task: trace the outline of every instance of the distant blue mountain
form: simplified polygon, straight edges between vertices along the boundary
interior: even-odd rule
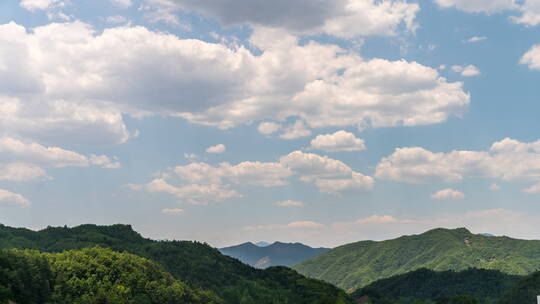
[[[313,248],[300,243],[286,243],[276,242],[272,244],[264,246],[260,246],[261,243],[265,245],[265,242],[260,242],[256,244],[249,242],[238,245],[219,249],[221,253],[238,259],[246,264],[248,264],[257,268],[265,268],[273,266],[291,266],[297,264],[313,257],[319,254],[331,250],[327,248]]]

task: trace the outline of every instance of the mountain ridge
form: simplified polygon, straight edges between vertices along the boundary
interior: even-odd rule
[[[177,279],[192,286],[215,292],[226,304],[250,304],[254,303],[265,304],[285,303],[306,304],[341,304],[350,303],[349,297],[341,290],[328,283],[307,278],[288,268],[282,267],[272,267],[264,270],[256,269],[242,263],[238,260],[221,254],[218,250],[204,243],[188,241],[160,241],[144,238],[129,225],[101,226],[89,224],[71,228],[65,227],[50,227],[37,231],[0,225],[0,249],[28,249],[48,253],[59,253],[69,250],[79,250],[91,247],[107,248],[117,252],[127,252],[154,261]]]
[[[277,241],[267,246],[262,247],[250,242],[243,243],[238,245],[227,247],[219,249],[221,253],[238,259],[246,264],[259,268],[265,268],[273,266],[291,266],[313,257],[331,249],[325,248],[314,248],[298,242],[292,243],[286,243]]]
[[[520,240],[507,237],[485,236],[474,234],[465,228],[449,229],[438,228],[416,235],[406,235],[394,239],[377,242],[373,241],[362,241],[343,245],[292,267],[306,276],[324,280],[349,291],[362,287],[374,281],[405,273],[423,268],[439,271],[453,270],[458,271],[474,268],[499,270],[505,273],[515,275],[527,275],[540,267],[540,241],[532,240]]]

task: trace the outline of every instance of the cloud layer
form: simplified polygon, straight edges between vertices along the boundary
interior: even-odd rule
[[[9,134],[54,143],[77,142],[84,138],[84,143],[107,145],[125,142],[130,135],[123,121],[123,113],[137,117],[147,115],[166,115],[184,118],[195,123],[227,128],[254,121],[267,120],[281,121],[289,117],[301,118],[283,137],[292,138],[309,134],[300,127],[350,126],[367,127],[414,126],[444,122],[451,115],[462,115],[467,109],[470,99],[460,83],[449,83],[433,69],[411,61],[365,60],[334,45],[322,45],[315,42],[300,46],[296,38],[275,30],[257,30],[250,41],[263,52],[256,56],[243,47],[230,47],[198,40],[182,39],[168,34],[152,32],[142,27],[120,27],[107,29],[98,35],[88,24],[76,23],[42,25],[29,32],[23,27],[12,23],[0,26],[0,81],[0,106],[3,110],[1,127]],[[131,49],[128,57],[122,50]],[[40,113],[34,112],[39,102]]]
[[[399,0],[385,0],[381,1],[367,0],[322,0],[318,1],[304,0],[278,0],[270,2],[263,0],[240,0],[224,1],[202,0],[146,0],[147,5],[155,9],[154,14],[170,15],[177,11],[192,11],[197,12],[208,18],[216,20],[224,26],[243,25],[250,25],[254,27],[261,27],[282,29],[294,34],[317,34],[322,33],[344,38],[371,35],[394,35],[401,25],[408,31],[414,31],[417,26],[414,21],[420,5]]]
[[[435,182],[450,183],[459,182],[466,178],[477,177],[502,179],[508,181],[520,180],[525,181],[540,181],[540,141],[526,143],[507,138],[501,141],[494,143],[488,151],[462,151],[458,150],[447,153],[435,153],[419,147],[405,148],[399,148],[391,155],[383,159],[377,166],[375,177],[382,179],[412,183],[430,183]]]

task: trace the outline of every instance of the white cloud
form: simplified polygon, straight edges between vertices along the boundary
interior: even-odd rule
[[[431,196],[431,198],[439,200],[461,200],[465,198],[465,196],[462,192],[452,189],[445,189],[437,192]]]
[[[455,73],[460,73],[461,76],[468,77],[472,77],[477,76],[481,74],[480,70],[475,66],[474,65],[470,65],[464,66],[455,65],[451,67],[452,71],[457,72]]]
[[[540,70],[540,45],[534,45],[530,50],[523,55],[520,61],[520,65],[521,64],[527,65],[531,70]]]
[[[23,0],[20,2],[20,6],[28,10],[32,11],[41,10],[45,10],[54,5],[57,3],[62,2],[58,0]]]
[[[291,175],[291,171],[278,163],[247,162],[243,162],[235,166],[233,166],[226,164],[221,164],[220,167],[223,172],[224,176],[235,184],[256,186],[271,187],[288,185],[285,179]]]
[[[277,202],[276,205],[283,207],[300,207],[304,206],[304,203],[299,201],[289,200],[285,201]]]
[[[133,4],[131,0],[112,0],[113,3],[121,8],[126,9],[132,6]]]
[[[9,204],[14,204],[23,207],[27,207],[30,205],[30,201],[22,195],[5,190],[1,189],[0,190],[0,205]]]
[[[483,36],[474,36],[470,38],[467,41],[467,42],[472,43],[478,42],[482,41],[487,40],[487,37]]]
[[[361,191],[372,190],[374,185],[374,181],[372,177],[366,176],[360,173],[353,172],[351,177],[344,178],[330,179],[319,179],[315,180],[315,184],[322,193],[333,194],[338,194],[342,192],[355,191]]]
[[[518,16],[511,17],[511,20],[519,24],[523,24],[527,26],[537,26],[540,22],[540,1],[536,0],[525,0],[520,7],[520,12],[521,10],[522,15],[518,17]]]
[[[435,153],[419,147],[405,148],[399,148],[391,155],[381,160],[377,166],[375,177],[382,179],[412,183],[458,182],[467,177],[497,178],[509,181],[515,180],[534,181],[540,180],[540,141],[525,143],[507,138],[501,141],[494,143],[488,151],[462,151],[458,150],[447,153]]]
[[[212,184],[204,185],[192,184],[180,186],[177,187],[170,184],[164,179],[158,178],[147,184],[141,185],[137,185],[131,184],[127,187],[133,190],[152,192],[150,193],[164,193],[172,195],[182,200],[182,202],[197,205],[205,205],[212,203],[219,202],[228,199],[242,197],[238,192],[220,184]]]
[[[531,194],[540,194],[540,183],[538,183],[530,187],[523,190],[523,192]]]
[[[282,126],[280,124],[272,122],[263,122],[259,124],[258,129],[259,132],[266,135],[272,134],[280,130]]]
[[[517,9],[518,7],[516,0],[434,0],[438,5],[444,8],[455,8],[466,12],[473,13],[480,13],[491,14],[503,12],[503,11]]]
[[[311,135],[311,131],[307,129],[305,124],[302,120],[297,120],[294,124],[290,126],[285,128],[284,133],[280,135],[280,139],[281,138],[289,140],[310,136]]]
[[[24,142],[17,139],[6,137],[0,138],[0,154],[4,161],[9,160],[28,162],[43,165],[54,167],[66,167],[70,166],[83,167],[87,167],[93,165],[105,168],[120,168],[120,163],[103,155],[98,156],[94,155],[87,156],[68,150],[57,147],[48,147],[35,143]]]
[[[256,55],[245,48],[205,42],[194,39],[181,39],[171,34],[152,32],[142,27],[123,27],[109,28],[98,34],[87,24],[76,22],[38,27],[31,31],[13,23],[0,26],[0,105],[0,127],[11,136],[21,136],[56,144],[61,140],[105,145],[125,142],[130,137],[121,116],[165,115],[184,118],[194,123],[227,128],[258,121],[281,121],[294,117],[307,125],[302,130],[300,122],[285,137],[305,135],[309,128],[354,126],[361,127],[417,126],[444,122],[452,115],[460,116],[467,110],[470,98],[460,82],[450,83],[434,69],[412,62],[377,59],[366,60],[335,45],[325,45],[314,42],[300,44],[298,39],[278,30],[256,29],[249,41],[262,52]],[[124,49],[130,49],[130,56],[125,56]]]
[[[32,164],[20,163],[9,163],[7,164],[0,164],[0,181],[26,182],[35,181],[45,180],[50,179],[45,170],[37,166]]]
[[[222,144],[217,144],[219,145],[212,146],[207,148],[206,151],[207,153],[218,154],[224,153],[226,150],[226,146]]]
[[[300,176],[300,180],[304,182],[314,183],[322,193],[338,194],[339,192],[357,190],[370,190],[374,187],[374,182],[373,178],[354,171],[348,166],[341,161],[310,153],[305,153],[300,151],[296,151],[280,158],[280,163],[284,166]]]
[[[184,213],[184,210],[179,208],[164,208],[166,209],[162,209],[161,212],[162,214],[171,215],[180,215]]]
[[[243,196],[235,190],[230,185],[265,187],[275,187],[288,185],[288,178],[295,175],[303,182],[312,183],[323,193],[338,195],[343,192],[372,190],[374,183],[373,178],[354,171],[341,161],[299,151],[295,151],[286,156],[281,157],[279,162],[244,162],[234,165],[225,162],[215,166],[202,162],[197,162],[182,166],[177,166],[169,172],[162,173],[160,177],[155,179],[149,183],[140,185],[132,184],[128,185],[129,189],[145,191],[152,193],[168,193],[193,204],[205,204]],[[170,183],[178,180],[182,183],[177,186]]]
[[[270,2],[263,0],[235,0],[223,2],[208,0],[146,0],[147,6],[162,14],[166,13],[170,15],[179,10],[188,11],[196,11],[207,17],[214,19],[225,26],[249,24],[254,27],[262,27],[283,29],[293,34],[313,34],[324,33],[344,38],[371,35],[394,35],[401,25],[408,31],[414,31],[417,27],[414,20],[420,8],[418,4],[392,0],[375,1],[371,0],[324,0],[320,1],[300,0],[295,1],[279,0]]]
[[[358,138],[352,133],[341,130],[337,132],[332,134],[320,135],[311,141],[311,148],[314,149],[330,152],[349,151],[354,151],[365,150],[366,148],[364,140]]]
[[[243,162],[236,165],[232,165],[228,163],[221,163],[217,168],[205,163],[194,163],[184,166],[178,166],[173,170],[180,178],[186,181],[194,183],[222,183],[224,179],[238,185],[272,187],[288,185],[286,179],[293,173],[279,163],[263,162]]]

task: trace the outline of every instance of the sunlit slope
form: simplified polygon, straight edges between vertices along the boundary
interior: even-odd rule
[[[435,229],[419,235],[405,236],[396,239],[379,242],[365,241],[349,244],[336,248],[297,265],[293,267],[305,276],[321,279],[348,290],[359,288],[379,279],[405,273],[421,268],[425,268],[439,271],[450,270],[459,271],[474,267],[478,268],[499,270],[507,274],[526,275],[540,268],[540,241],[519,240],[506,237],[499,237],[476,235],[463,228],[450,230],[446,229]]]

